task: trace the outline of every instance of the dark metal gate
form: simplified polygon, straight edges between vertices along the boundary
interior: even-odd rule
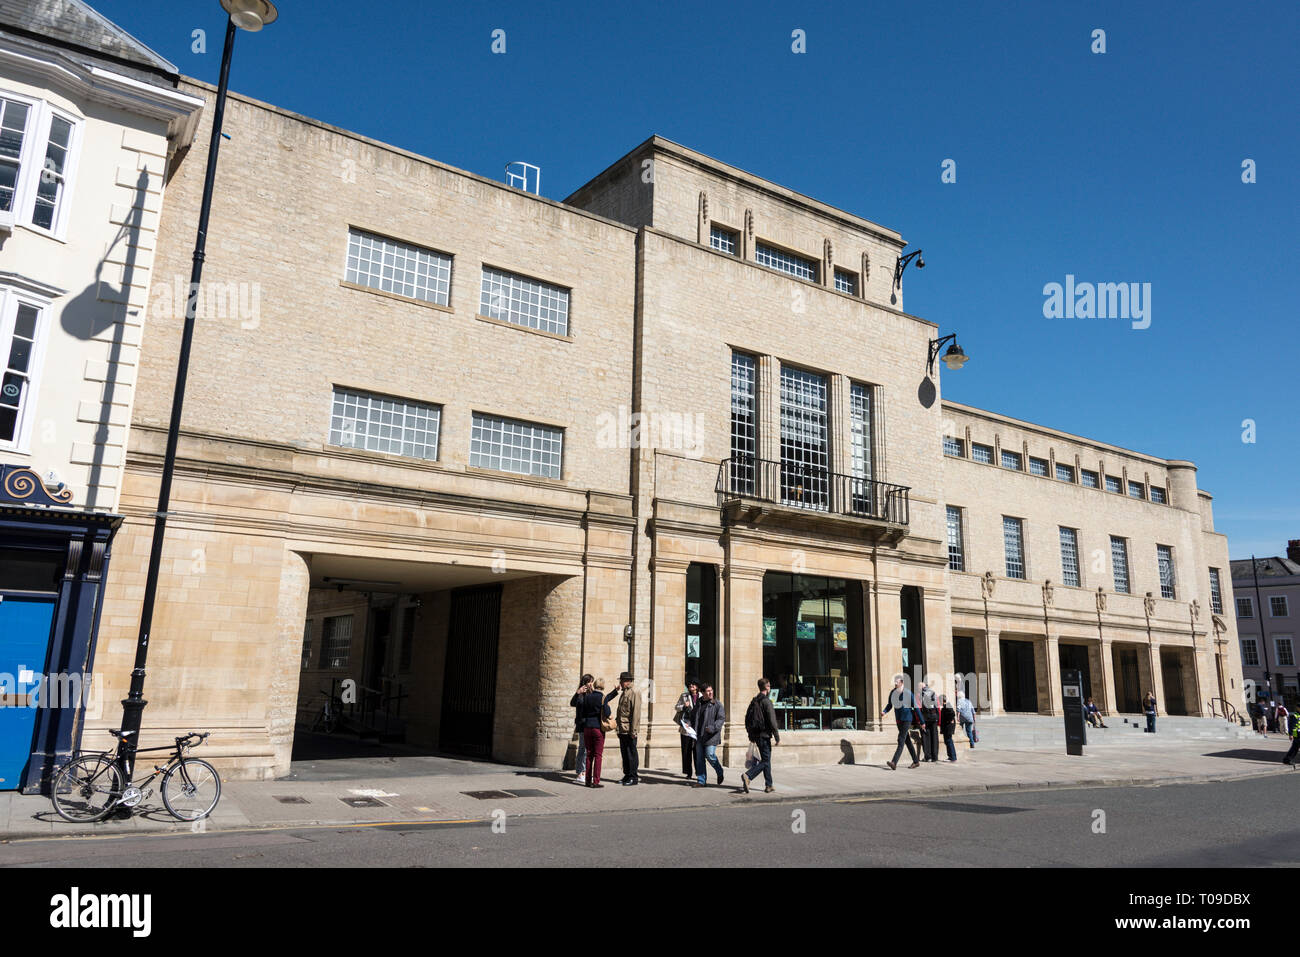
[[[456,590],[452,592],[442,698],[440,749],[447,751],[486,757],[490,757],[493,732],[500,615],[501,584]]]
[[[1000,645],[1003,685],[1003,705],[1006,712],[1037,713],[1039,709],[1037,689],[1035,659],[1033,642],[1002,639]]]

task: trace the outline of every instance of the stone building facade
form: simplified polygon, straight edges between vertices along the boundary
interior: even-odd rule
[[[1201,714],[1217,666],[1240,688],[1234,640],[1217,663],[1206,650],[1209,615],[1192,612],[1202,567],[1223,549],[1189,463],[1167,463],[943,401],[926,352],[939,327],[904,311],[894,267],[906,244],[899,234],[658,137],[646,140],[560,204],[240,96],[230,97],[204,279],[227,292],[222,302],[207,294],[196,333],[150,660],[145,730],[159,738],[202,725],[230,773],[268,777],[287,771],[295,735],[318,721],[323,701],[351,680],[370,714],[396,720],[407,743],[554,768],[572,751],[571,693],[580,674],[633,671],[647,701],[641,746],[649,766],[673,766],[680,751],[672,704],[688,675],[713,683],[731,715],[722,756],[735,760],[746,745],[742,717],[760,673],[774,681],[786,762],[874,759],[894,738],[877,717],[896,672],[949,682],[967,645],[952,636],[978,638],[972,669],[999,669],[1001,635],[1025,636],[1043,670],[1031,711],[1057,712],[1050,686],[1060,646],[1096,642],[1098,689],[1114,646],[1144,642],[1148,683],[1177,663],[1187,713]],[[1138,590],[1152,588],[1145,566],[1097,623],[1094,574],[1041,615],[1045,554],[1021,582],[1001,581],[986,610],[982,572],[1001,573],[983,527],[1020,495],[1016,479],[942,454],[950,420],[970,424],[975,441],[1029,444],[1062,461],[1077,454],[1169,490],[1169,504],[1115,500],[1112,531],[1146,547],[1173,546],[1180,590],[1147,613]],[[181,324],[161,308],[150,312],[121,500],[118,573],[106,599],[98,669],[110,700],[127,691]],[[201,124],[188,155],[172,167],[155,271],[153,305],[166,304],[168,278],[186,273],[208,136]],[[1101,534],[1079,490],[1043,482],[1029,531],[1056,519]],[[950,571],[947,514],[954,501],[971,511],[972,566]]]
[[[1275,700],[1281,698],[1291,707],[1300,702],[1300,670],[1297,666],[1296,650],[1300,635],[1297,624],[1300,620],[1300,540],[1289,540],[1286,555],[1255,559],[1245,558],[1231,561],[1231,571],[1235,600],[1227,613],[1236,620],[1241,646],[1241,657],[1244,676],[1254,682],[1259,699]]]

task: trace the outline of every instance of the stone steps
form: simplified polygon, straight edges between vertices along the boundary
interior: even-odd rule
[[[1107,729],[1087,728],[1087,747],[1121,744],[1158,747],[1160,743],[1172,741],[1235,744],[1259,739],[1252,730],[1219,718],[1200,718],[1176,716],[1157,717],[1157,734],[1145,734],[1145,717],[1120,715],[1105,718]],[[977,718],[981,746],[1015,750],[1059,748],[1065,745],[1064,719],[1059,716],[1001,715],[994,717]]]

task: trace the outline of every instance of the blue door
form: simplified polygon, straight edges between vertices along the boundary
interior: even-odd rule
[[[43,673],[47,656],[55,601],[53,597],[39,598],[0,596],[0,790],[14,790],[20,786],[21,776],[30,756],[35,725],[36,709],[30,706],[30,696],[37,692],[36,681]]]

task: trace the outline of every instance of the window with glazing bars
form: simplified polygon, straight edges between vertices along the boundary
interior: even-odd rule
[[[1062,581],[1064,585],[1078,587],[1080,583],[1077,540],[1077,530],[1059,526],[1062,569]]]
[[[826,509],[829,505],[829,488],[827,408],[827,383],[823,376],[786,366],[781,368],[780,401],[781,486],[783,503],[811,509]]]
[[[964,440],[949,436],[943,436],[943,450],[945,455],[960,457],[964,457]]]
[[[1018,471],[1022,471],[1022,458],[1021,454],[1013,451],[1005,450],[1001,450],[1001,463],[1002,467]]]
[[[52,116],[49,139],[41,173],[38,180],[32,220],[34,225],[44,229],[53,229],[64,188],[68,154],[71,142],[72,124],[61,117]]]
[[[1049,464],[1047,460],[1030,456],[1029,461],[1029,470],[1030,474],[1040,476],[1047,476]]]
[[[1130,497],[1141,499],[1145,499],[1144,488],[1142,483],[1129,480],[1128,485],[1128,493]]]
[[[18,301],[12,296],[6,297],[0,291],[0,351],[0,404],[0,442],[20,442],[24,433],[30,432],[30,424],[34,409],[35,394],[33,388],[34,378],[39,371],[33,363],[41,330],[43,311],[28,303]]]
[[[1270,613],[1271,617],[1289,617],[1288,604],[1286,596],[1270,596]]]
[[[977,443],[972,443],[972,459],[977,462],[991,464],[993,459],[993,447]]]
[[[754,357],[733,351],[731,367],[731,430],[730,491],[737,494],[754,495],[757,471],[756,363]]]
[[[1075,479],[1074,467],[1058,463],[1055,468],[1056,478],[1062,481],[1073,483]]]
[[[1209,569],[1211,609],[1213,613],[1222,614],[1223,610],[1221,587],[1219,575],[1219,570],[1215,568]]]
[[[1150,501],[1154,503],[1163,504],[1166,502],[1165,491],[1163,488],[1155,486],[1150,486]]]
[[[843,293],[856,296],[858,293],[858,278],[857,273],[836,269],[834,275],[835,289]]]
[[[1080,469],[1080,484],[1084,487],[1093,488],[1097,488],[1099,484],[1099,477],[1097,472],[1084,469]]]
[[[559,428],[474,412],[472,424],[469,462],[471,466],[518,474],[557,479],[561,478],[563,430]]]
[[[448,306],[452,257],[442,253],[351,228],[345,277],[347,281],[371,288],[441,305]]]
[[[759,242],[755,247],[755,261],[759,264],[795,277],[815,282],[817,278],[817,262],[773,247]]]
[[[323,622],[322,658],[321,662],[322,668],[333,669],[347,668],[349,662],[353,625],[353,615],[327,616]]]
[[[1175,575],[1171,547],[1163,545],[1157,545],[1158,570],[1162,597],[1169,599],[1176,599],[1175,586]]]
[[[1275,636],[1275,649],[1277,660],[1279,666],[1291,667],[1295,665],[1295,661],[1291,637],[1287,636]]]
[[[484,265],[482,272],[480,312],[484,316],[528,328],[568,336],[568,323],[570,294],[568,289]]]
[[[710,224],[710,244],[713,249],[732,255],[736,255],[737,233],[717,225]]]
[[[1025,579],[1025,570],[1023,546],[1023,521],[1018,518],[1014,518],[1003,516],[1005,560],[1006,574],[1008,578],[1019,579]]]
[[[0,97],[0,211],[14,211],[15,198],[19,182],[19,175],[28,118],[31,111],[29,105]]]
[[[1252,599],[1248,597],[1237,597],[1235,600],[1237,617],[1245,619],[1250,619],[1254,618],[1253,605]]]
[[[1106,492],[1121,493],[1121,481],[1118,477],[1106,475],[1105,480],[1105,488]]]
[[[948,505],[946,510],[947,520],[948,566],[951,570],[965,571],[962,526],[962,508]]]
[[[874,487],[871,482],[873,475],[871,441],[871,389],[867,385],[852,383],[850,393],[851,454],[852,481],[850,491],[851,507],[854,512],[870,512]]]
[[[335,387],[329,440],[331,445],[436,460],[438,456],[438,441],[440,422],[440,406]]]
[[[1119,593],[1130,593],[1127,557],[1127,548],[1126,541],[1120,537],[1111,536],[1110,540],[1115,591]]]
[[[1254,638],[1242,638],[1241,641],[1243,664],[1247,666],[1258,667],[1260,663],[1256,641]]]

